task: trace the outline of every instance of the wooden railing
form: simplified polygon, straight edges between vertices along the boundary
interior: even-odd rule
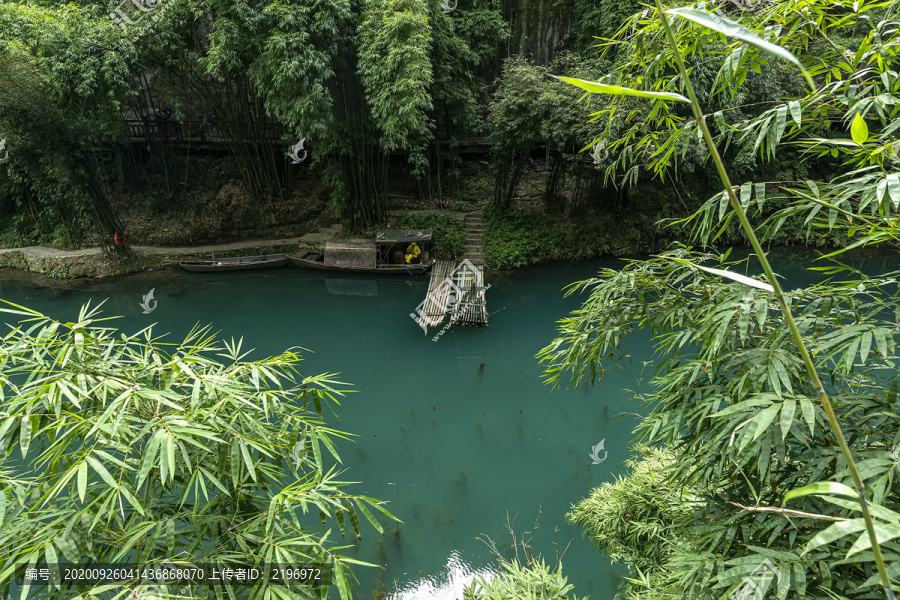
[[[127,136],[133,140],[146,140],[150,137],[164,141],[190,141],[228,143],[236,140],[224,132],[217,123],[198,119],[181,122],[174,120],[158,120],[147,122],[139,120],[126,120]],[[252,141],[263,141],[275,143],[283,143],[282,134],[284,130],[281,125],[274,123],[253,123],[252,128]]]

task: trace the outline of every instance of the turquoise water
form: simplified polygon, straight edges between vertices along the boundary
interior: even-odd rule
[[[452,599],[476,570],[489,573],[497,563],[483,536],[509,547],[508,522],[520,536],[534,531],[533,550],[553,562],[564,549],[563,568],[578,595],[607,600],[613,596],[622,571],[590,546],[578,528],[565,523],[565,513],[594,487],[623,473],[636,416],[644,408],[628,398],[639,383],[642,361],[652,360],[648,336],[638,333],[630,340],[631,372],[608,371],[601,384],[591,389],[555,390],[544,384],[534,354],[555,336],[555,322],[579,305],[579,297],[563,298],[562,288],[616,262],[594,262],[543,266],[509,274],[492,274],[488,300],[491,327],[447,330],[435,343],[408,316],[425,296],[428,278],[338,276],[289,267],[244,273],[200,274],[172,271],[94,282],[53,282],[0,271],[0,297],[35,308],[63,321],[75,319],[80,304],[106,300],[105,315],[122,315],[116,326],[129,332],[156,323],[156,332],[170,331],[179,339],[196,323],[210,324],[226,338],[244,336],[245,348],[256,348],[257,358],[295,345],[309,349],[304,373],[336,372],[358,392],[345,397],[329,422],[359,437],[338,447],[348,469],[345,479],[362,482],[354,490],[390,502],[389,509],[403,521],[397,534],[384,537],[385,581],[390,598],[408,600]],[[380,563],[377,532],[363,524],[363,539],[354,557]],[[375,569],[358,568],[358,598],[368,598],[375,588]],[[139,302],[152,288],[158,305],[145,316]],[[593,465],[591,448],[603,440],[606,460]],[[789,261],[797,253],[782,255],[782,272],[798,274]]]
[[[621,473],[635,416],[616,421],[617,413],[636,410],[620,390],[633,384],[621,374],[607,374],[602,389],[555,391],[543,383],[534,354],[554,337],[555,321],[577,306],[578,300],[561,296],[565,284],[594,275],[600,263],[542,267],[494,278],[488,294],[491,327],[449,330],[434,343],[409,316],[426,294],[428,279],[344,277],[290,268],[227,274],[196,274],[174,271],[89,283],[38,282],[5,272],[0,281],[0,297],[38,309],[60,320],[75,319],[80,304],[106,300],[105,315],[122,315],[116,326],[131,331],[157,322],[156,329],[181,337],[196,323],[210,323],[225,337],[240,337],[261,356],[293,346],[309,348],[304,373],[337,372],[359,392],[346,396],[331,422],[359,437],[339,448],[351,481],[361,481],[357,491],[390,502],[389,509],[402,520],[399,537],[387,533],[383,543],[387,560],[384,582],[396,598],[441,598],[473,571],[496,564],[491,551],[478,537],[486,535],[502,544],[512,539],[506,529],[508,518],[518,533],[536,531],[532,548],[552,561],[568,546],[562,563],[578,594],[600,599],[612,598],[618,577],[605,557],[593,551],[578,529],[565,523],[564,514],[594,486]],[[357,557],[378,563],[377,532],[366,527]],[[359,598],[368,598],[374,588],[375,570],[358,568]],[[153,288],[158,307],[148,315],[142,314],[140,301]],[[606,461],[593,466],[590,448],[605,439]],[[420,571],[430,578],[420,582]]]

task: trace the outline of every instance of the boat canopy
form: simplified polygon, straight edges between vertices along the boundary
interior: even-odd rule
[[[376,245],[370,240],[333,239],[326,242],[324,253],[324,265],[329,266],[352,268],[365,268],[376,269]]]
[[[431,240],[432,234],[432,230],[410,230],[388,229],[377,229],[375,241],[380,244],[389,244],[419,242],[427,242]]]

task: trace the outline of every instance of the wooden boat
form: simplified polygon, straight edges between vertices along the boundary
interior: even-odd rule
[[[283,254],[273,254],[269,255],[250,256],[210,259],[195,259],[183,261],[178,264],[183,268],[193,272],[211,272],[258,269],[285,266],[288,262],[288,257]]]
[[[292,263],[305,268],[352,273],[405,274],[424,274],[431,268],[435,261],[431,256],[430,247],[432,230],[397,230],[383,229],[377,231],[375,240],[353,239],[336,239],[327,241],[324,251],[307,251],[289,257]]]

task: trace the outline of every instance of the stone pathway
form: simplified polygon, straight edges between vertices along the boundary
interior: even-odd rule
[[[163,256],[178,255],[192,256],[200,254],[210,254],[218,252],[227,252],[244,249],[292,247],[324,247],[325,241],[336,237],[342,230],[342,226],[337,224],[316,233],[309,233],[299,237],[299,242],[297,237],[263,240],[251,240],[221,244],[179,247],[163,247],[134,245],[130,247],[138,254]],[[100,247],[71,250],[62,250],[50,247],[38,246],[25,246],[16,248],[0,248],[0,257],[12,253],[21,253],[27,258],[76,258],[103,254]]]
[[[53,278],[98,277],[169,268],[184,259],[219,253],[232,256],[240,254],[253,255],[264,253],[292,253],[299,248],[303,250],[324,248],[326,241],[338,236],[342,230],[341,224],[299,237],[259,240],[251,240],[220,244],[181,247],[131,246],[137,259],[135,264],[107,260],[100,247],[66,250],[40,246],[30,246],[15,248],[0,248],[0,268],[7,267],[48,275]]]
[[[263,247],[297,246],[299,240],[295,237],[290,239],[256,240],[212,245],[181,247],[162,247],[134,245],[130,247],[138,254],[151,255],[190,255],[205,254]],[[59,258],[77,258],[95,255],[101,255],[103,251],[99,247],[74,250],[62,250],[50,247],[36,246],[25,246],[16,248],[0,249],[0,256],[15,253],[21,253],[26,257],[54,259]]]

